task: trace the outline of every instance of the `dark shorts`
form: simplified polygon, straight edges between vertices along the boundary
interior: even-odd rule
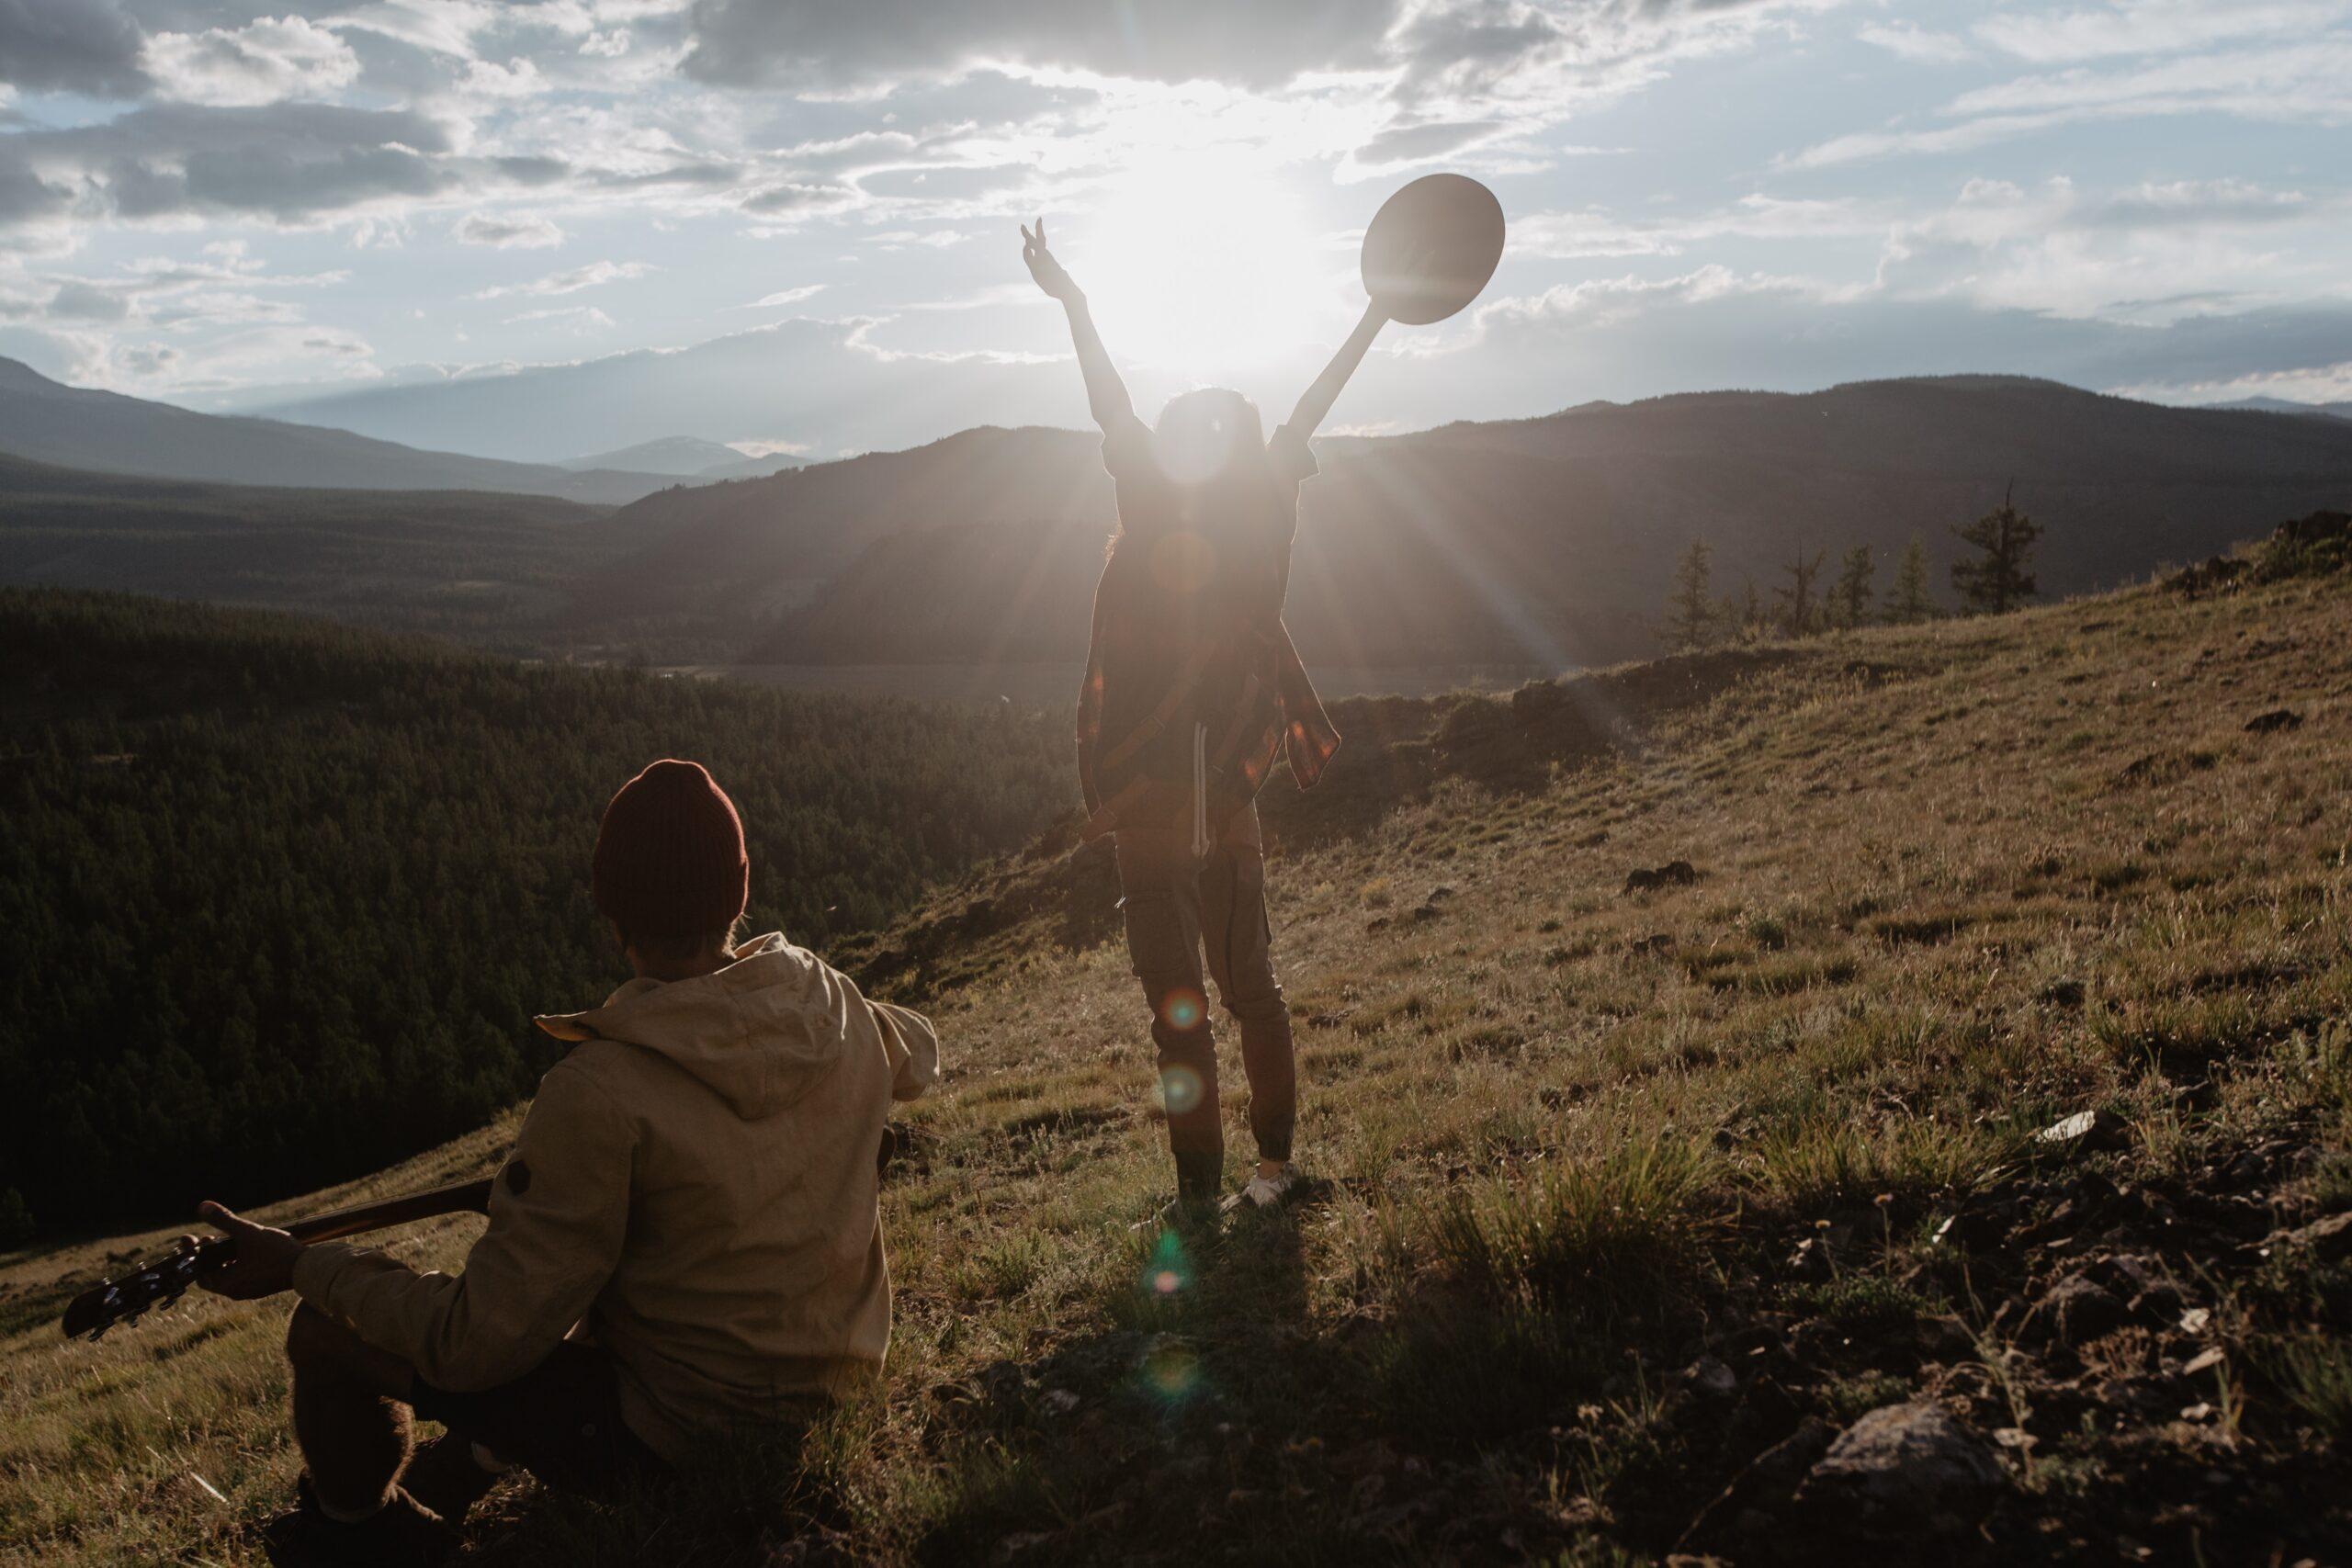
[[[609,1354],[595,1347],[565,1340],[533,1371],[512,1382],[477,1392],[453,1393],[417,1380],[410,1401],[416,1416],[437,1422],[510,1463],[522,1466],[550,1488],[595,1495],[610,1495],[667,1473],[666,1464],[628,1427],[621,1415],[617,1372]]]

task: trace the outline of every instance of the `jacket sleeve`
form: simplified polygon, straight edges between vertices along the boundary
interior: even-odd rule
[[[521,1129],[514,1155],[492,1187],[489,1228],[469,1252],[461,1276],[419,1271],[381,1251],[340,1244],[313,1245],[301,1252],[294,1269],[294,1288],[306,1302],[349,1325],[365,1342],[404,1359],[427,1383],[453,1392],[479,1391],[514,1379],[541,1361],[585,1314],[616,1266],[626,1229],[636,1150],[634,1124],[586,1072],[561,1063],[547,1076]]]
[[[938,1045],[934,1028],[925,1017],[909,1009],[890,1003],[869,1001],[892,1075],[891,1093],[893,1100],[903,1101],[917,1099],[939,1081]]]

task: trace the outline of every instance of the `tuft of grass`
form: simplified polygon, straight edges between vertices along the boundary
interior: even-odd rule
[[[2352,1436],[2352,1343],[2339,1337],[2309,1334],[2284,1342],[2275,1352],[2278,1382],[2291,1403],[2305,1415],[2326,1439],[2340,1442]]]
[[[1871,1200],[1884,1191],[1910,1197],[1967,1189],[2017,1148],[2017,1135],[1973,1123],[1960,1125],[1913,1120],[1871,1128],[1826,1112],[1794,1117],[1771,1126],[1758,1141],[1754,1154],[1767,1191],[1802,1213]]]
[[[1548,1164],[1531,1180],[1458,1186],[1437,1205],[1427,1224],[1430,1249],[1442,1268],[1492,1300],[1526,1300],[1605,1317],[1653,1303],[1684,1277],[1698,1246],[1706,1158],[1692,1144],[1657,1136],[1622,1144],[1593,1158]]]

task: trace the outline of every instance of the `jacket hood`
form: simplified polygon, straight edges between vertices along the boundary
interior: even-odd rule
[[[535,1021],[553,1037],[573,1043],[600,1037],[659,1053],[710,1088],[743,1120],[763,1118],[795,1101],[831,1068],[848,1046],[846,982],[775,932],[737,948],[736,961],[708,975],[672,983],[640,976],[621,986],[602,1006],[572,1014],[542,1016]]]

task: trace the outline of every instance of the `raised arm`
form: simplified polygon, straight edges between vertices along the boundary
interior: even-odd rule
[[[1371,301],[1353,331],[1333,355],[1324,370],[1298,400],[1288,422],[1288,426],[1301,441],[1312,434],[1326,416],[1389,316],[1381,300]]]
[[[1047,249],[1045,223],[1041,216],[1033,230],[1023,226],[1023,259],[1040,289],[1064,305],[1088,394],[1091,414],[1106,433],[1116,424],[1133,418],[1132,400],[1094,325],[1084,293]]]

